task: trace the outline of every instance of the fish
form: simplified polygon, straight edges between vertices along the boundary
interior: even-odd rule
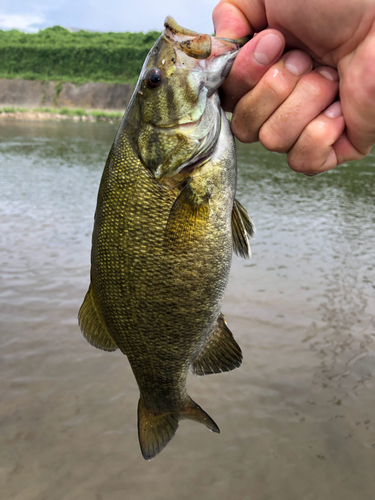
[[[105,351],[119,350],[128,358],[140,392],[138,407],[138,437],[143,458],[150,460],[160,453],[175,434],[180,420],[189,419],[202,424],[215,433],[220,432],[216,423],[187,393],[187,375],[189,370],[198,376],[229,371],[241,366],[242,353],[221,312],[222,299],[228,280],[233,251],[243,258],[250,258],[249,238],[254,235],[254,226],[246,211],[235,198],[237,177],[235,144],[228,119],[221,107],[218,89],[229,72],[238,52],[247,39],[231,40],[198,33],[182,27],[169,15],[164,22],[165,29],[150,51],[143,65],[140,76],[109,153],[99,187],[92,239],[90,284],[79,313],[79,327],[89,343]]]

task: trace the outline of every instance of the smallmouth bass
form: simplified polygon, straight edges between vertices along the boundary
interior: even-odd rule
[[[227,284],[233,250],[242,257],[250,257],[249,236],[253,235],[253,225],[244,208],[235,200],[236,180],[236,161],[235,146],[229,123],[221,107],[217,90],[227,75],[240,48],[247,40],[231,40],[202,35],[179,26],[171,17],[167,17],[164,32],[155,43],[144,63],[140,77],[109,154],[99,189],[92,241],[91,266],[91,283],[79,313],[79,324],[84,336],[95,347],[108,351],[121,350],[128,358],[140,390],[138,409],[138,436],[143,457],[149,461],[162,450],[174,435],[180,419],[190,419],[204,424],[213,432],[219,432],[218,426],[187,394],[186,379],[189,368],[196,376],[232,370],[241,364],[242,354],[220,311],[223,295]]]

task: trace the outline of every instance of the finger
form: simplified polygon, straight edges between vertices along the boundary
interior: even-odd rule
[[[276,30],[269,29],[264,31],[248,42],[240,51],[227,78],[224,82],[221,88],[221,103],[224,110],[232,112],[239,99],[255,86],[271,66],[279,59],[283,52],[285,45],[284,36]]]
[[[262,2],[258,0],[251,2],[247,0],[238,0],[230,2],[223,0],[216,5],[213,11],[213,22],[216,36],[231,38],[239,38],[251,34],[255,31],[259,32],[268,25],[264,6]]]
[[[320,67],[315,70],[303,76],[297,84],[294,90],[291,94],[271,116],[260,129],[259,134],[259,139],[265,148],[275,152],[286,153],[291,149],[305,127],[309,123],[321,113],[329,104],[333,102],[338,91],[338,76],[337,71],[332,68],[326,67]]]
[[[270,68],[256,86],[239,101],[234,111],[231,124],[232,130],[236,137],[241,141],[247,143],[258,141],[259,130],[270,117],[289,96],[302,76],[312,70],[312,60],[308,55],[301,51],[291,51],[283,56],[277,63]]]
[[[289,165],[294,171],[308,175],[314,175],[331,169],[339,164],[340,160],[335,149],[335,145],[342,135],[345,127],[344,119],[342,115],[341,104],[337,101],[332,104],[322,113],[308,124],[302,132],[298,139],[287,155],[287,160]]]
[[[371,147],[365,152],[361,152],[356,149],[352,144],[347,135],[345,130],[343,133],[333,146],[337,157],[337,163],[338,165],[345,162],[357,160],[363,158],[370,151]]]

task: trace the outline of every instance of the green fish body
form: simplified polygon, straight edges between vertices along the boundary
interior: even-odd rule
[[[181,419],[186,418],[201,422],[214,432],[219,432],[217,425],[187,394],[186,381],[188,369],[199,375],[228,371],[241,365],[242,354],[220,312],[222,299],[228,280],[233,248],[244,257],[251,255],[247,236],[252,235],[253,226],[244,209],[235,199],[236,181],[236,164],[235,147],[228,120],[221,109],[217,89],[229,71],[240,43],[198,34],[180,27],[173,19],[167,17],[164,32],[151,50],[143,66],[141,75],[108,157],[100,185],[93,233],[91,263],[91,283],[79,313],[79,324],[84,335],[94,347],[109,351],[120,349],[128,358],[139,387],[138,424],[139,441],[144,458],[149,460],[161,451],[173,436]]]

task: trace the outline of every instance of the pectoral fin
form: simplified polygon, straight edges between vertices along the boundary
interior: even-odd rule
[[[105,325],[103,320],[96,307],[93,295],[91,284],[85,297],[84,301],[79,311],[78,318],[79,325],[82,332],[87,341],[92,345],[100,349],[107,351],[113,351],[117,349],[117,346],[110,336]]]
[[[206,344],[199,354],[192,363],[191,368],[192,372],[196,375],[201,376],[209,374],[230,371],[240,366],[242,362],[242,354],[241,350],[228,327],[223,315],[221,313],[218,318],[217,323],[210,336]]]
[[[209,216],[209,195],[206,193],[200,193],[193,189],[190,181],[182,190],[172,206],[169,216],[165,231],[165,239],[167,244],[180,244],[192,241],[204,228]]]
[[[231,223],[232,227],[233,247],[235,253],[239,256],[245,259],[249,259],[251,256],[251,251],[250,247],[249,238],[253,236],[255,232],[255,229],[253,223],[250,218],[243,206],[236,200],[234,200]]]

